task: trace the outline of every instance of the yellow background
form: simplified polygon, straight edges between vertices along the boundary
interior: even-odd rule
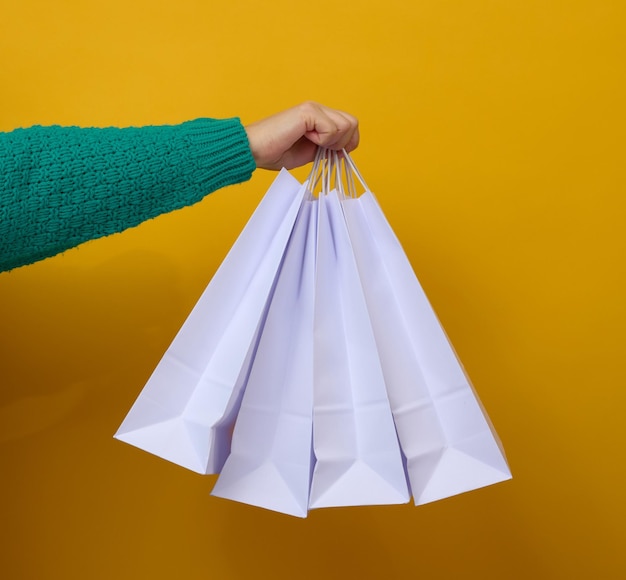
[[[213,194],[200,204],[38,264],[0,275],[0,575],[8,580],[179,578],[412,578],[439,579],[625,578],[624,521],[625,296],[625,3],[621,0],[399,0],[375,1],[129,0],[3,0],[0,21],[0,131],[33,124],[130,125],[173,123],[200,116],[239,116],[247,123],[308,98],[348,110],[361,119],[362,144],[354,159],[382,204],[502,438],[515,476],[512,481],[418,508],[407,506],[321,510],[302,520],[210,497],[213,477],[201,477],[111,439],[122,418],[274,176],[258,170],[249,183]]]

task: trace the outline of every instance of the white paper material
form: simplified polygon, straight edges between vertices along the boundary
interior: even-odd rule
[[[410,498],[400,450],[391,412],[373,333],[348,233],[336,191],[320,197],[316,287],[315,296],[314,401],[314,448],[316,459],[311,491],[310,508],[335,506],[406,503]]]
[[[234,500],[301,517],[307,517],[311,474],[314,458],[312,453],[313,363],[313,336],[317,215],[317,201],[307,201],[302,206],[280,270],[249,376],[233,434],[231,452],[213,489],[213,495]]]
[[[158,365],[116,434],[117,438],[199,473],[220,473],[212,494],[303,518],[310,509],[337,506],[407,503],[412,495],[416,506],[509,479],[511,475],[499,440],[416,277],[401,246],[371,192],[346,200],[342,191],[342,167],[337,156],[318,156],[312,176],[323,188],[317,200],[285,170],[279,174]],[[364,183],[348,156],[343,171],[351,170]],[[355,183],[345,174],[351,193]],[[341,191],[331,189],[331,180]]]
[[[407,459],[407,468],[415,504],[422,504],[509,479],[511,474],[498,439],[436,316],[423,291],[400,244],[372,194],[367,192],[357,199],[347,199],[342,202],[377,343],[390,401],[402,450]]]
[[[158,365],[116,434],[116,438],[199,473],[214,473],[219,471],[230,447],[230,432],[247,374],[245,363],[250,362],[256,334],[271,290],[306,189],[286,171],[282,169]]]

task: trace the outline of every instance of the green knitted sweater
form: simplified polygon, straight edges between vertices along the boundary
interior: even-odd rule
[[[122,128],[33,127],[0,134],[0,272],[52,256],[86,241],[125,230],[153,217],[197,202],[209,193],[225,186],[248,180],[256,167],[243,126],[235,119],[199,119],[178,125]]]

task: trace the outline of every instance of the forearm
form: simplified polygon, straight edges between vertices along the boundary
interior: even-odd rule
[[[155,216],[195,203],[211,192],[223,187],[249,179],[255,167],[245,132],[238,119],[218,120],[201,119],[174,126],[128,128],[84,129],[73,127],[34,127],[0,134],[0,271],[20,266],[58,253],[88,240],[123,231]]]

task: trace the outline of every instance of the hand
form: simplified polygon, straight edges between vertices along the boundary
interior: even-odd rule
[[[317,147],[321,146],[335,150],[345,149],[350,151],[356,148],[359,142],[358,122],[356,118],[344,112],[329,108],[313,102],[306,102],[245,127],[253,156],[258,168],[278,170],[283,167],[290,169],[304,165],[314,160]]]

